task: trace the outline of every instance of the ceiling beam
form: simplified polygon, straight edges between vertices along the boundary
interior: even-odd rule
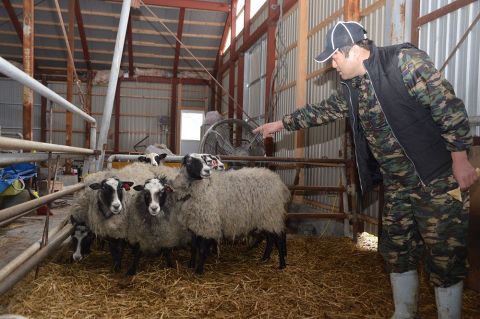
[[[127,31],[128,51],[128,56],[129,68],[128,66],[129,73],[129,77],[133,77],[134,76],[134,72],[133,53],[133,43],[132,38],[133,40],[132,33],[132,16],[130,11],[130,13],[127,27]]]
[[[87,43],[84,26],[83,19],[80,6],[80,2],[79,0],[75,0],[75,14],[77,23],[78,31],[80,36],[83,52],[84,59],[88,70],[91,71],[92,69],[90,60],[90,56]]]
[[[2,0],[4,6],[7,11],[11,21],[17,33],[19,39],[22,44],[23,42],[23,31],[22,26],[19,21],[14,9],[11,4],[9,0]]]
[[[172,7],[188,9],[205,10],[210,11],[229,12],[231,7],[228,4],[208,1],[181,0],[142,0],[147,5],[151,5],[167,7]]]
[[[180,41],[182,39],[183,27],[184,26],[185,8],[181,8],[179,14],[178,26],[177,31],[177,37]],[[179,41],[176,42],[175,57],[173,69],[173,77],[175,78],[177,77],[179,60],[180,54],[180,50],[181,46]]]

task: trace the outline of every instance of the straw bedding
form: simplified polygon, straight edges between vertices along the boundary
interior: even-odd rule
[[[384,271],[382,260],[375,251],[358,249],[349,239],[289,236],[287,240],[288,250],[286,270],[278,270],[276,258],[264,264],[258,262],[263,249],[246,252],[244,246],[222,246],[220,259],[209,258],[204,276],[196,276],[185,265],[189,257],[186,251],[176,251],[177,269],[165,268],[162,258],[144,258],[140,266],[140,273],[129,282],[110,272],[111,259],[108,253],[97,249],[88,258],[77,264],[64,263],[67,253],[42,267],[38,278],[34,281],[32,273],[11,291],[2,303],[9,312],[20,314],[33,318],[256,318],[387,318],[391,315],[393,307],[388,276]],[[422,274],[419,309],[421,318],[436,318],[433,291]],[[480,318],[480,294],[467,289],[464,295],[463,312],[465,318]]]

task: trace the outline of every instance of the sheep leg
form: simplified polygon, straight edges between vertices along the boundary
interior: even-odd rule
[[[286,267],[285,256],[285,249],[286,245],[283,240],[284,238],[283,234],[277,235],[279,234],[273,234],[274,242],[275,240],[275,245],[278,251],[279,255],[279,269],[283,269]]]
[[[122,239],[110,239],[109,242],[109,246],[113,261],[113,271],[118,273],[121,269],[121,262],[125,245],[125,241]]]
[[[263,242],[264,238],[264,236],[262,235],[257,235],[259,236],[255,238],[255,242],[248,247],[247,250],[247,251],[251,251],[251,250],[256,248]]]
[[[284,256],[287,256],[287,252],[286,237],[286,232],[282,232],[281,235],[282,236],[281,239],[283,246]]]
[[[262,258],[261,261],[266,261],[270,258],[273,248],[274,243],[275,241],[273,237],[274,235],[271,233],[266,233],[266,244],[264,253]]]
[[[198,275],[204,273],[204,265],[208,254],[210,243],[211,241],[201,236],[197,236],[196,241],[197,256],[197,260],[198,262],[196,264],[195,271]]]
[[[137,243],[132,247],[133,257],[132,263],[126,274],[126,276],[132,276],[136,274],[138,267],[141,255],[139,244]]]
[[[165,260],[167,267],[172,268],[174,268],[174,266],[172,258],[172,249],[170,248],[166,248],[162,249]]]
[[[189,264],[188,262],[188,267],[194,269],[195,267],[196,256],[197,252],[196,241],[196,235],[194,234],[192,234],[190,246],[191,250],[191,254]]]

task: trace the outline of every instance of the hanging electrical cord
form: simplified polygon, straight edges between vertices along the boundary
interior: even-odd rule
[[[58,16],[63,34],[67,49],[69,59],[72,65],[74,73],[75,80],[75,84],[77,85],[78,90],[80,93],[79,95],[81,100],[82,108],[85,112],[85,99],[84,94],[81,87],[81,82],[78,76],[75,66],[73,55],[70,46],[68,42],[68,38],[65,27],[60,7],[58,1],[59,0],[54,0]]]
[[[241,110],[244,115],[248,118],[249,122],[253,122],[255,125],[259,126],[257,122],[246,113],[243,108],[229,93],[221,84],[208,70],[195,56],[190,50],[166,25],[142,0],[140,0],[141,3],[154,18],[163,25],[163,26],[175,39],[191,56],[202,68],[217,85],[225,92],[229,99],[233,101],[234,105]],[[223,101],[223,96],[222,99]]]

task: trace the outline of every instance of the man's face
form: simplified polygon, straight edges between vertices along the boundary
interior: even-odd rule
[[[348,58],[339,50],[335,52],[332,56],[332,65],[336,70],[340,76],[343,80],[348,80],[353,78],[361,74],[358,70],[361,70],[361,60],[358,59],[358,55],[354,53],[354,47],[350,51]]]

